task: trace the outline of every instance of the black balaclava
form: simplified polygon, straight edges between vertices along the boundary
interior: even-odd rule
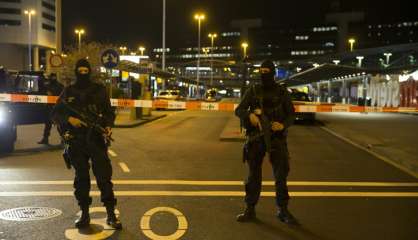
[[[49,77],[50,84],[51,83],[56,83],[57,81],[57,77],[55,73],[51,73]]]
[[[275,64],[270,60],[265,60],[261,65],[260,69],[262,86],[266,88],[270,88],[270,87],[274,86],[275,80],[274,82],[275,70]]]
[[[83,88],[87,87],[90,83],[91,67],[89,62],[85,59],[81,59],[77,61],[75,69],[76,81],[74,86],[78,88]],[[84,73],[80,72],[80,68],[86,68],[88,69],[88,73]]]

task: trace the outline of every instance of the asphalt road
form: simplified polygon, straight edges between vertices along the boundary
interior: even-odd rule
[[[80,232],[72,228],[78,209],[72,195],[72,171],[65,170],[60,150],[31,147],[30,142],[38,140],[37,132],[42,130],[42,126],[29,126],[21,134],[27,138],[17,153],[0,157],[0,211],[22,207],[48,207],[60,210],[62,214],[51,219],[21,222],[0,220],[0,239],[142,239],[238,239],[382,239],[416,239],[418,235],[418,183],[417,179],[361,150],[354,147],[325,132],[317,126],[297,125],[290,130],[289,145],[291,156],[290,190],[292,198],[290,208],[303,225],[296,227],[290,227],[278,221],[275,217],[271,167],[265,160],[263,196],[257,208],[258,221],[254,223],[237,223],[234,218],[244,206],[242,199],[243,191],[242,183],[248,170],[241,160],[241,142],[219,142],[219,136],[232,113],[187,111],[172,114],[161,120],[133,129],[116,129],[114,135],[116,139],[110,153],[114,169],[115,190],[118,197],[118,206],[124,226],[124,231],[114,232],[101,224],[104,213],[92,213],[95,220],[92,229]],[[101,207],[95,184],[93,189],[94,202],[92,207]],[[154,235],[167,236],[176,232],[176,236],[159,238]]]
[[[355,113],[318,113],[317,118],[328,128],[335,131],[343,136],[371,149],[371,150],[391,159],[393,161],[407,169],[418,177],[418,143],[416,140],[416,134],[418,131],[418,115],[393,113],[371,113],[367,114]]]

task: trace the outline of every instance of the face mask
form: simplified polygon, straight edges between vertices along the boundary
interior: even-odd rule
[[[83,87],[87,86],[90,82],[90,71],[88,68],[84,67],[80,67],[77,69],[76,76],[76,83],[75,85],[79,87]]]
[[[262,72],[261,77],[261,82],[263,86],[270,87],[273,85],[274,85],[274,74],[270,71],[264,71],[266,72]]]

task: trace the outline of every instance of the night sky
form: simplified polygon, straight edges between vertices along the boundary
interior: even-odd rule
[[[208,19],[204,22],[203,29],[204,34],[210,31],[219,32],[228,28],[230,21],[235,19],[252,18],[262,18],[265,25],[284,26],[300,26],[324,23],[324,15],[336,7],[333,0],[205,0],[167,0],[167,47],[177,47],[185,45],[184,40],[195,37],[197,23],[193,19],[193,15],[196,11],[200,10],[206,13]],[[162,0],[63,0],[63,40],[65,45],[74,44],[76,40],[74,29],[79,26],[83,26],[87,31],[86,40],[136,47],[141,44],[149,48],[161,47],[162,9]],[[387,23],[406,20],[418,20],[418,16],[413,12],[412,1],[403,0],[389,1],[341,0],[340,9],[344,11],[357,10],[365,10],[367,23]]]

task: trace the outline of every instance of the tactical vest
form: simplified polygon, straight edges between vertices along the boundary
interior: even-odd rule
[[[264,106],[265,95],[261,85],[253,85],[251,88],[252,93],[251,95],[252,97],[250,109],[251,112],[258,108],[262,109],[264,114],[268,117],[270,121],[280,121],[284,119],[284,114],[283,106],[284,96],[287,90],[283,87],[279,85],[275,85],[275,90],[271,97],[271,107]]]

